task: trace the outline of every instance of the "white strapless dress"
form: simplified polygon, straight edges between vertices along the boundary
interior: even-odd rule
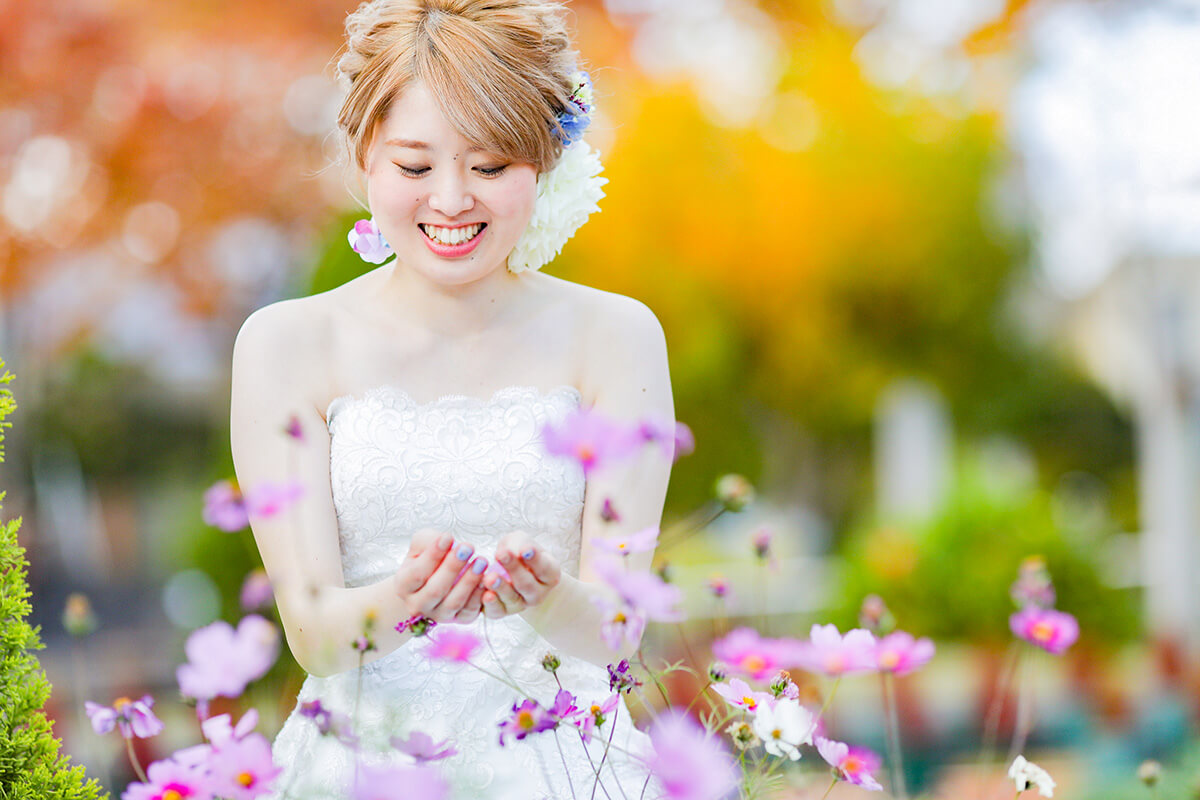
[[[540,431],[545,422],[558,422],[581,403],[578,389],[563,385],[545,392],[530,386],[506,387],[487,399],[455,395],[420,404],[394,385],[336,398],[328,405],[331,489],[338,520],[343,571],[347,587],[373,583],[393,573],[405,556],[412,533],[426,526],[450,533],[490,558],[501,535],[517,528],[528,532],[559,561],[566,573],[577,576],[585,479],[578,463],[545,454]],[[459,753],[438,763],[456,798],[507,800],[590,798],[603,744],[591,742],[586,753],[577,732],[569,726],[499,745],[499,725],[519,698],[515,690],[467,665],[433,661],[422,655],[429,640],[418,638],[364,667],[324,678],[308,676],[274,744],[275,761],[285,769],[276,782],[276,797],[296,800],[345,798],[355,769],[355,755],[330,736],[320,736],[314,721],[298,714],[299,703],[319,699],[324,707],[350,715],[358,698],[355,731],[361,737],[360,764],[406,764],[412,760],[388,748],[388,737],[418,731],[452,743]],[[472,660],[491,672],[506,675],[547,708],[559,687],[541,665],[542,656],[554,648],[517,614],[498,620],[479,619],[463,628],[491,641]],[[596,798],[638,800],[648,777],[645,766],[612,748],[608,754]],[[560,680],[585,706],[611,695],[607,669],[561,653]],[[648,753],[648,736],[634,727],[623,699],[617,710],[613,745],[631,753]],[[659,797],[657,780],[651,780],[644,797]]]

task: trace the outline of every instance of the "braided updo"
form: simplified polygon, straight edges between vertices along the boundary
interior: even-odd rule
[[[531,162],[540,173],[552,168],[563,148],[555,132],[555,118],[563,110],[574,87],[571,76],[578,67],[578,55],[572,48],[561,4],[544,0],[368,0],[346,17],[346,46],[337,63],[338,82],[348,92],[338,115],[338,128],[348,155],[364,170],[373,135],[397,96],[414,81],[422,81],[429,89],[449,123],[474,145],[511,159]]]

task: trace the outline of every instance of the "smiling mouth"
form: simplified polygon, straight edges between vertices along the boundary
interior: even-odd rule
[[[487,226],[487,223],[479,223],[453,228],[446,228],[419,222],[418,226],[427,238],[438,244],[445,246],[455,246],[464,244],[478,237]]]

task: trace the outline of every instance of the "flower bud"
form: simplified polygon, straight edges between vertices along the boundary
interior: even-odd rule
[[[557,669],[561,666],[561,661],[559,657],[552,652],[548,652],[543,658],[541,662],[543,669],[551,673],[556,673]]]
[[[709,589],[716,598],[725,598],[729,592],[729,581],[720,574],[714,574],[709,578],[708,585]]]
[[[717,498],[724,506],[726,510],[735,512],[740,511],[755,498],[755,491],[753,485],[743,476],[731,473],[722,476],[716,481],[715,490]]]
[[[609,523],[619,521],[620,517],[610,498],[606,497],[603,503],[601,511],[601,517],[604,522]]]
[[[735,747],[739,750],[745,750],[755,746],[759,743],[759,739],[750,724],[744,721],[738,721],[730,724],[724,731],[729,734]]]
[[[727,670],[724,665],[718,662],[712,662],[708,668],[708,677],[714,682],[722,682],[726,680],[728,676]]]
[[[773,532],[771,529],[765,526],[761,526],[755,532],[752,538],[752,543],[756,557],[762,560],[766,560],[770,554],[770,548]]]
[[[1157,761],[1150,759],[1142,762],[1139,766],[1137,772],[1138,779],[1147,787],[1154,787],[1159,783],[1162,773],[1162,765]]]
[[[76,637],[82,637],[94,631],[98,624],[89,600],[86,595],[79,593],[72,593],[67,599],[62,618],[63,625],[69,634]]]
[[[882,598],[877,595],[873,594],[864,598],[860,611],[859,618],[860,626],[877,636],[882,636],[892,632],[895,628],[895,619]]]

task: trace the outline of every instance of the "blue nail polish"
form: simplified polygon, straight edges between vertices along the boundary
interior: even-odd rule
[[[457,551],[456,555],[459,560],[466,561],[470,556],[472,551],[469,546],[463,546]]]
[[[534,555],[535,550],[531,549],[522,554],[522,558],[526,560],[531,559]]]
[[[476,574],[480,574],[485,570],[487,566],[487,562],[485,558],[480,558],[473,564],[472,571]]]

